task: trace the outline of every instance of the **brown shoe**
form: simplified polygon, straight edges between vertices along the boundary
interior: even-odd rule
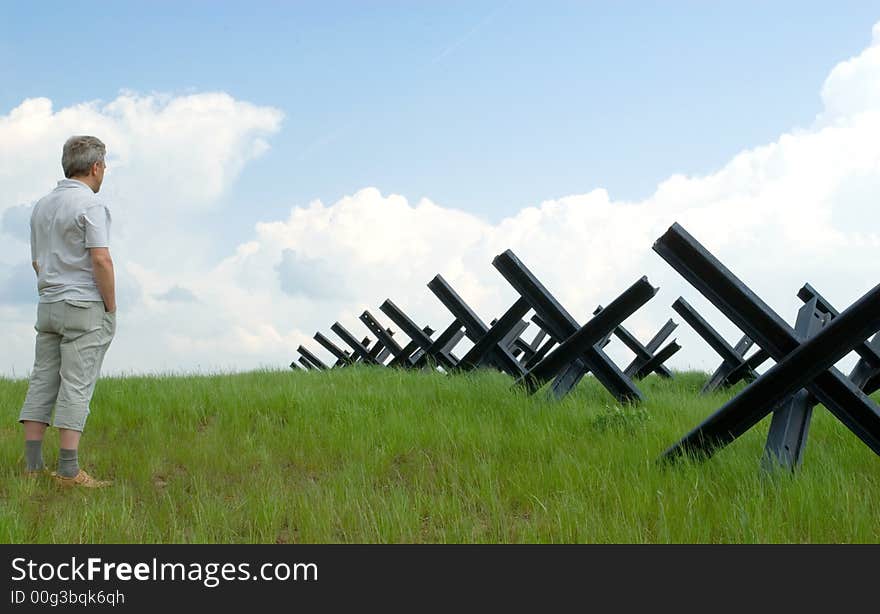
[[[50,474],[48,468],[44,467],[45,468],[34,470],[25,470],[23,473],[23,477],[30,479],[35,479],[43,477],[48,477]]]
[[[80,469],[79,473],[75,476],[71,478],[58,475],[56,472],[52,472],[52,476],[56,483],[64,487],[72,487],[76,486],[86,488],[103,488],[111,485],[113,481],[107,481],[97,480],[91,476],[82,469]]]

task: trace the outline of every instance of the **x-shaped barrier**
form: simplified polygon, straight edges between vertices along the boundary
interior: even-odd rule
[[[405,313],[389,299],[386,299],[379,308],[412,340],[410,346],[414,344],[418,348],[410,356],[413,365],[419,367],[424,366],[430,361],[447,369],[452,369],[458,364],[458,358],[452,353],[452,349],[464,335],[459,324],[456,320],[441,333],[437,340],[432,340],[431,336],[433,332],[429,327],[421,328]],[[393,360],[391,365],[396,364]]]
[[[683,298],[679,297],[672,305],[673,309],[721,356],[722,362],[700,390],[703,394],[714,391],[720,388],[732,386],[742,380],[753,381],[757,376],[754,370],[769,358],[770,354],[760,348],[747,359],[745,354],[755,343],[745,334],[736,345],[731,347],[725,339]]]
[[[652,288],[649,296],[645,294],[646,289],[651,287],[643,277],[642,293],[627,294],[627,309],[622,309],[619,303],[613,312],[602,314],[610,309],[611,305],[595,316],[587,326],[597,319],[604,327],[595,324],[584,334],[576,321],[546,289],[530,270],[521,262],[511,250],[507,250],[493,259],[493,265],[537,314],[540,319],[540,325],[560,346],[531,368],[527,377],[522,378],[530,390],[536,390],[535,385],[549,377],[554,379],[552,389],[555,396],[560,399],[571,390],[587,372],[591,372],[619,402],[625,403],[642,400],[642,394],[629,377],[622,372],[601,349],[601,344],[617,325],[647,301],[657,291]],[[602,333],[594,339],[595,333],[600,327]],[[570,340],[580,330],[582,335]],[[591,341],[584,346],[584,340]],[[558,365],[559,371],[553,371]]]
[[[671,318],[664,325],[645,346],[628,330],[622,325],[616,326],[613,331],[614,335],[636,355],[634,360],[622,371],[630,378],[641,379],[653,372],[664,378],[672,378],[672,372],[662,364],[682,348],[675,339],[658,352],[658,350],[663,343],[675,329],[677,325]],[[593,313],[597,314],[603,309],[600,304]]]
[[[876,286],[809,339],[804,339],[763,301],[677,223],[655,242],[653,249],[747,335],[770,354],[777,363],[692,431],[662,454],[662,458],[669,459],[692,453],[706,458],[747,431],[789,396],[804,387],[849,429],[876,453],[880,455],[880,407],[833,365],[880,328],[880,285]]]
[[[474,345],[462,359],[457,367],[466,370],[479,366],[490,365],[514,377],[521,377],[525,371],[510,350],[512,332],[530,308],[526,302],[518,300],[495,323],[490,329],[441,275],[437,275],[428,283],[428,287],[452,314]]]

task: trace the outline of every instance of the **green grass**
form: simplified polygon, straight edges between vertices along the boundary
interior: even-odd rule
[[[508,377],[490,371],[452,377],[363,367],[323,372],[259,371],[233,375],[101,378],[80,450],[81,465],[97,477],[115,479],[114,487],[100,491],[60,490],[47,479],[23,480],[23,444],[17,416],[28,382],[0,378],[0,541],[7,543],[330,543],[417,542],[706,543],[877,542],[880,535],[880,459],[821,407],[815,412],[803,467],[796,475],[767,475],[759,469],[769,418],[705,463],[687,461],[665,467],[654,462],[662,451],[719,407],[734,391],[705,396],[697,394],[706,374],[681,372],[670,382],[652,376],[639,384],[648,399],[638,406],[620,407],[592,377],[560,403],[512,391]],[[43,453],[52,468],[57,461],[58,432],[50,428]]]

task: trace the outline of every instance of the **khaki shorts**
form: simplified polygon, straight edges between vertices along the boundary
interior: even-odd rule
[[[39,304],[35,329],[37,333],[34,364],[25,401],[20,413],[19,421],[29,420],[53,425],[60,428],[82,431],[90,410],[89,406],[105,355],[116,330],[116,314],[105,312],[103,302],[65,300],[57,302]],[[55,410],[54,422],[51,422],[53,406]]]

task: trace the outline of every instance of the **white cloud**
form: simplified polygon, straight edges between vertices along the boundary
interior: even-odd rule
[[[27,99],[6,115],[0,115],[0,217],[3,221],[4,240],[0,245],[0,279],[5,297],[18,298],[35,289],[18,287],[28,279],[21,274],[23,263],[29,266],[28,236],[13,237],[14,229],[20,229],[21,212],[52,188],[62,175],[60,163],[61,146],[71,134],[95,134],[108,145],[108,171],[99,197],[110,205],[114,221],[111,233],[111,249],[117,269],[117,296],[128,313],[120,315],[119,349],[108,355],[108,366],[134,370],[158,365],[168,369],[176,367],[167,347],[158,345],[165,318],[175,316],[167,311],[168,300],[156,300],[175,287],[190,288],[174,282],[175,275],[195,275],[207,266],[204,255],[214,239],[205,236],[195,220],[217,203],[248,162],[267,151],[267,138],[278,131],[284,115],[276,109],[236,100],[224,93],[205,93],[182,96],[123,93],[111,102],[91,101],[56,110],[48,98]],[[12,350],[0,350],[0,372],[22,371],[29,368],[33,350],[22,352],[21,347],[32,346],[33,305],[13,308],[9,303],[2,332],[19,331]],[[177,301],[176,306],[182,315],[188,303]],[[148,352],[140,358],[140,347]],[[180,291],[170,295],[180,299]]]
[[[135,371],[224,367],[287,366],[300,342],[330,361],[311,336],[319,329],[332,338],[329,327],[337,319],[359,337],[367,332],[356,317],[366,308],[387,324],[377,306],[389,297],[421,323],[442,330],[452,318],[426,288],[427,281],[440,272],[487,322],[505,311],[516,295],[490,264],[493,257],[510,247],[582,323],[599,303],[606,304],[643,274],[661,291],[626,324],[644,342],[674,313],[669,306],[682,294],[733,344],[741,334],[650,249],[654,241],[677,220],[790,323],[800,304],[795,291],[808,280],[842,309],[877,283],[876,255],[880,242],[874,210],[880,187],[880,27],[874,27],[874,41],[863,53],[834,67],[822,88],[823,106],[812,125],[789,130],[773,142],[742,152],[707,176],[671,176],[649,198],[638,202],[619,202],[603,189],[544,201],[494,224],[423,198],[417,202],[370,187],[328,205],[319,201],[293,207],[287,219],[256,223],[254,237],[219,262],[206,265],[197,258],[201,247],[191,243],[174,251],[174,259],[200,263],[174,266],[164,258],[128,257],[120,273],[144,297],[121,314],[118,337],[107,358],[108,370]],[[168,202],[198,210],[210,207],[278,125],[281,113],[214,94],[168,99],[125,94],[109,105],[89,103],[53,113],[47,101],[28,101],[0,120],[0,144],[10,135],[29,138],[22,160],[41,160],[6,175],[12,186],[0,188],[0,204],[19,205],[36,196],[33,190],[54,178],[57,143],[77,125],[70,116],[92,118],[88,128],[116,140],[119,157],[118,197],[137,186],[149,191],[151,178],[161,177]],[[673,366],[713,369],[719,358],[682,322],[675,334],[683,348],[672,361]],[[16,339],[9,350],[0,350],[0,369],[26,371],[33,356],[24,350],[32,333],[20,320],[3,331]],[[184,288],[198,302],[162,300],[175,288]],[[611,353],[623,367],[632,356],[617,343]],[[197,157],[181,143],[200,143]],[[146,204],[136,219],[150,224]],[[175,121],[186,125],[185,133],[174,132]]]
[[[827,78],[822,88],[822,98],[824,106],[823,118],[828,121],[842,120],[865,111],[875,111],[880,103],[880,22],[873,27],[871,45],[857,56],[836,65]]]

